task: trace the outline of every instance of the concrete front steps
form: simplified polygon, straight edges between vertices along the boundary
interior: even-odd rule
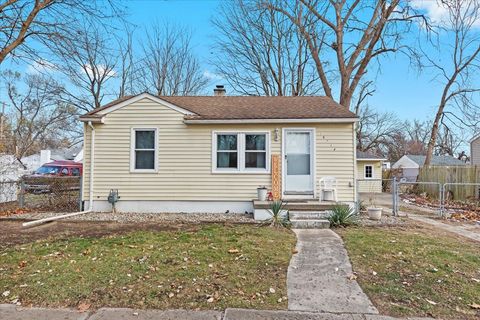
[[[331,211],[335,204],[334,202],[324,201],[320,201],[317,199],[297,199],[293,200],[284,200],[284,209],[289,211],[289,219],[293,229],[321,229],[328,228],[331,227],[327,218],[330,211]],[[267,219],[271,217],[269,210],[271,203],[272,202],[253,200],[254,210],[254,215],[256,220],[260,220]]]
[[[328,220],[328,212],[324,211],[289,211],[289,218],[293,229],[325,229],[330,227],[330,224]]]

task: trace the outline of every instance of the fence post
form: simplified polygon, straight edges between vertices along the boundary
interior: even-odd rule
[[[396,193],[397,195],[396,188],[397,188],[396,181],[396,177],[393,177],[392,182],[392,210],[393,216],[397,216],[397,200]]]
[[[82,199],[83,193],[83,188],[82,177],[79,177],[79,191],[78,198],[79,210],[77,211],[83,211],[83,203]]]
[[[443,186],[440,182],[439,184],[439,191],[440,209],[440,216],[443,217],[444,217],[444,197],[445,183]]]
[[[25,183],[23,179],[21,179],[20,182],[20,192],[18,198],[18,203],[20,208],[23,208],[25,204]]]

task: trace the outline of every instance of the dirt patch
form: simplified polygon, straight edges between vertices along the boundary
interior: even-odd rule
[[[200,224],[170,223],[135,223],[129,224],[112,222],[70,221],[57,221],[31,228],[22,228],[22,221],[18,221],[0,220],[0,250],[14,245],[27,243],[48,238],[57,239],[72,237],[93,237],[97,238],[109,235],[122,234],[140,230],[149,231],[195,230]]]

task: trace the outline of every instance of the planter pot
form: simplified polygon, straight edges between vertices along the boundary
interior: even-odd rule
[[[370,207],[368,208],[367,209],[369,219],[374,220],[380,220],[382,215],[382,208]]]
[[[265,188],[257,188],[257,197],[259,201],[266,201],[267,199],[267,191],[269,191]]]

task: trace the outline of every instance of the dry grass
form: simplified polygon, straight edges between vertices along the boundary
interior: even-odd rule
[[[358,273],[358,279],[363,289],[382,313],[394,316],[430,316],[446,319],[478,319],[480,304],[480,244],[423,226],[410,226],[406,228],[353,228],[338,230],[344,240],[355,271]]]
[[[185,231],[142,231],[99,238],[84,238],[80,237],[52,240],[44,240],[18,246],[0,252],[0,294],[9,291],[8,296],[0,295],[0,302],[11,302],[17,299],[24,305],[50,306],[54,307],[87,305],[93,308],[104,306],[169,309],[174,308],[199,309],[223,309],[227,307],[274,309],[286,309],[286,272],[295,242],[295,236],[288,230],[246,225],[205,225]]]

